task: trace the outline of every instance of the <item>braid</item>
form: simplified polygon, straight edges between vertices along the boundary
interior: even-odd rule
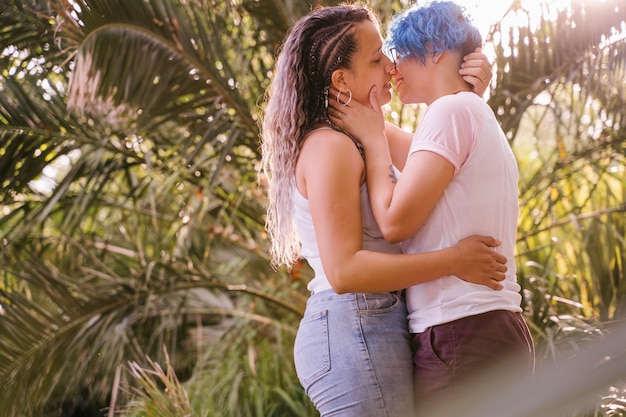
[[[356,51],[357,46],[355,36],[355,22],[338,22],[338,24],[329,27],[319,32],[315,41],[311,49],[311,54],[316,57],[313,62],[318,65],[310,74],[314,76],[311,81],[311,92],[314,96],[310,103],[311,107],[309,110],[312,117],[311,123],[316,122],[321,120],[335,128],[328,118],[327,111],[328,89],[331,83],[331,78],[334,71],[341,67],[350,69],[352,57]]]
[[[276,63],[274,77],[268,90],[261,128],[261,143],[262,157],[260,173],[267,177],[269,203],[265,225],[272,243],[270,253],[273,266],[285,265],[290,266],[300,257],[300,242],[293,220],[293,192],[295,188],[295,169],[302,141],[312,126],[321,121],[336,129],[327,116],[328,90],[333,72],[339,68],[350,68],[353,56],[357,49],[355,25],[366,20],[376,21],[375,16],[365,6],[345,5],[318,8],[297,22],[288,34]]]

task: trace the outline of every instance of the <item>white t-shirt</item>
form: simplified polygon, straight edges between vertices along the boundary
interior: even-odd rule
[[[419,232],[401,245],[404,253],[413,253],[435,250],[452,246],[462,239],[473,234],[493,236],[503,243],[496,250],[507,257],[507,276],[502,291],[493,290],[485,286],[469,283],[455,276],[448,276],[408,288],[407,301],[409,312],[409,326],[412,333],[419,333],[431,326],[452,321],[460,318],[495,310],[521,311],[520,287],[517,282],[514,255],[519,212],[518,197],[518,168],[513,152],[490,107],[475,93],[463,92],[458,94],[441,97],[428,107],[413,139],[409,154],[420,151],[430,151],[441,155],[455,166],[455,175]]]

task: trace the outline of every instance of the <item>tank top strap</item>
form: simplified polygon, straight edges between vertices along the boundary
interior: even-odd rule
[[[350,134],[347,132],[343,130],[336,130],[347,135],[350,139],[355,145],[357,149],[363,160],[365,160],[364,150],[362,144]],[[302,140],[303,141],[310,135],[314,133],[315,132],[323,130],[334,130],[336,129],[334,129],[330,127],[321,127],[312,130],[305,135]]]

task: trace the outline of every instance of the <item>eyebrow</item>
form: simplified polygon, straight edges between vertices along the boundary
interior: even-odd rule
[[[381,47],[375,50],[371,55],[372,57],[380,53],[380,54],[384,54],[384,52],[382,46]]]

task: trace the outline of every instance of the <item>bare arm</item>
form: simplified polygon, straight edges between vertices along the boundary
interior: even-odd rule
[[[405,240],[416,232],[428,213],[424,215],[415,216],[411,211],[422,205],[417,195],[413,195],[417,200],[417,207],[410,207],[403,198],[401,202],[396,196],[396,184],[397,180],[393,168],[393,162],[386,132],[390,130],[385,123],[382,111],[377,101],[375,86],[370,93],[370,107],[357,102],[345,106],[330,106],[328,111],[331,118],[336,125],[349,131],[361,141],[365,152],[367,181],[371,205],[378,224],[386,240],[393,243]],[[429,212],[445,189],[445,185],[443,190],[428,194],[438,199],[427,205]],[[418,223],[413,224],[412,219],[419,219]],[[405,222],[412,221],[410,229]],[[409,193],[403,190],[403,195]]]
[[[506,271],[505,258],[489,248],[498,244],[494,239],[480,237],[469,238],[450,248],[431,252],[406,255],[381,253],[363,250],[359,189],[362,181],[363,162],[353,143],[340,132],[324,131],[309,136],[302,149],[297,174],[300,192],[308,198],[323,266],[330,283],[336,292],[372,292],[397,290],[448,275],[457,275],[469,281],[498,289]]]
[[[454,174],[454,166],[447,160],[438,154],[426,151],[420,151],[410,155],[402,172],[403,181],[394,182],[381,174],[384,168],[381,163],[370,163],[370,159],[378,159],[378,157],[367,159],[367,168],[368,188],[372,196],[378,196],[371,199],[372,209],[383,234],[389,242],[400,242],[414,235],[422,226],[444,193]],[[415,181],[411,181],[407,179],[420,179]],[[385,200],[379,197],[386,196]]]
[[[401,171],[403,170],[411,143],[412,139],[412,134],[386,121],[385,126],[385,135],[389,145],[389,149],[393,164],[397,168]]]

